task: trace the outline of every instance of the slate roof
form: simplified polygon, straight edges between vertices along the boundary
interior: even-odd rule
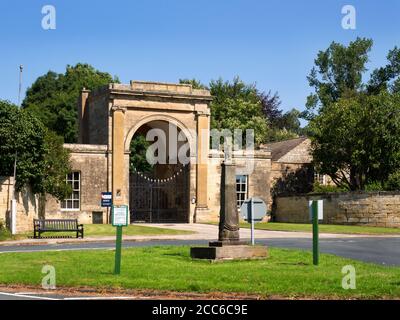
[[[262,146],[264,148],[266,147],[271,150],[272,160],[272,161],[276,161],[283,157],[286,154],[292,150],[303,142],[309,138],[305,137],[299,137],[301,138],[292,139],[273,143],[269,143]]]

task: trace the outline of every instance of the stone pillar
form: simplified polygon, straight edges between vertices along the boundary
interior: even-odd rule
[[[197,118],[197,151],[196,184],[196,188],[197,192],[196,196],[197,200],[196,205],[196,209],[195,222],[204,222],[207,220],[208,210],[208,192],[207,188],[208,178],[208,161],[209,139],[209,115],[205,113],[198,113]]]
[[[127,204],[123,202],[128,196],[124,194],[125,190],[125,163],[124,140],[124,131],[125,109],[120,107],[113,107],[112,110],[113,114],[112,115],[112,176],[112,182],[113,204],[120,205]]]
[[[90,90],[86,90],[84,87],[80,94],[78,101],[78,122],[79,130],[78,143],[82,144],[84,143],[88,143],[88,119],[88,114],[86,109],[87,105],[87,100],[89,96]]]
[[[226,243],[227,242],[238,242],[240,237],[239,234],[239,217],[237,208],[236,187],[236,167],[232,161],[224,161],[221,166],[222,166],[221,183],[221,200],[219,231],[219,241]]]

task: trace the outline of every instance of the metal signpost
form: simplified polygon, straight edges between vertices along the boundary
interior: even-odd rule
[[[128,206],[124,205],[120,205],[122,206],[112,206],[112,225],[116,227],[116,244],[115,261],[115,265],[114,274],[120,275],[121,262],[121,258],[122,236],[122,227],[127,226],[128,224]]]
[[[265,203],[262,199],[258,198],[251,198],[244,201],[240,209],[240,212],[243,219],[251,223],[251,244],[253,245],[255,244],[254,229],[254,222],[257,221],[262,221],[263,219],[266,215],[267,211],[267,207]]]
[[[319,262],[319,220],[323,220],[323,200],[310,200],[309,203],[310,217],[312,221],[313,225],[313,264],[318,266]]]

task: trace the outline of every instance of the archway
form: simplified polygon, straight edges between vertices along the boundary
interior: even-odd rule
[[[131,133],[132,137],[130,141],[129,182],[129,198],[130,218],[131,222],[168,223],[188,223],[190,219],[190,148],[189,139],[179,126],[172,122],[164,120],[153,120],[141,124]]]

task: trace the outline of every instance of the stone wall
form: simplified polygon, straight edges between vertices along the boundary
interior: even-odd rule
[[[334,193],[313,195],[313,196],[308,195],[284,197],[277,197],[275,202],[276,206],[273,213],[276,222],[310,223],[308,204],[308,200],[317,199],[324,199],[324,218],[322,223],[329,224],[360,225],[387,227],[400,227],[400,192],[350,192],[348,193]]]
[[[99,145],[66,144],[65,147],[71,151],[71,162],[73,171],[80,172],[81,185],[80,206],[80,210],[62,210],[60,202],[56,199],[50,196],[47,197],[45,213],[45,217],[49,219],[79,219],[79,223],[88,224],[92,223],[94,213],[101,215],[104,223],[108,222],[108,213],[106,208],[101,208],[101,192],[105,192],[109,190],[109,180],[107,167],[109,159],[108,160],[107,146]]]
[[[17,233],[29,232],[33,230],[33,219],[38,217],[38,200],[36,196],[32,194],[29,189],[16,193],[17,207],[17,218],[16,229]],[[14,179],[11,177],[0,177],[0,220],[6,221],[7,226],[10,227],[10,213]]]

